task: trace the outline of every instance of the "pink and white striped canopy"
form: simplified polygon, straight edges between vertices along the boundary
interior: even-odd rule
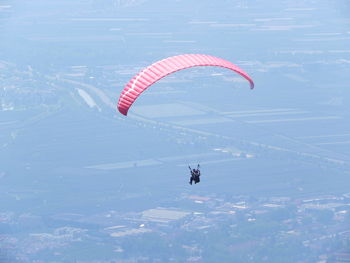
[[[147,89],[150,86],[162,78],[172,73],[180,70],[197,66],[214,66],[226,68],[236,72],[249,81],[251,90],[254,88],[254,83],[249,75],[237,66],[230,62],[223,59],[212,56],[200,54],[184,54],[181,55],[170,57],[156,62],[142,70],[129,81],[120,95],[118,103],[118,109],[123,115],[127,115],[128,110],[141,93]]]

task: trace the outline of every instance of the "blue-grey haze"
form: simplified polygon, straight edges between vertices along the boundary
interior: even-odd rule
[[[350,114],[350,3],[345,0],[217,0],[73,0],[0,0],[0,262],[237,262],[343,262],[350,259],[350,236],[348,230],[350,219]],[[195,68],[175,73],[155,84],[138,99],[126,118],[115,110],[118,96],[129,79],[145,66],[163,58],[183,53],[204,53],[224,58],[240,66],[254,78],[256,88],[250,91],[245,80],[227,70],[218,68]],[[188,184],[189,174],[187,166],[198,164],[202,166],[202,183],[192,186]]]

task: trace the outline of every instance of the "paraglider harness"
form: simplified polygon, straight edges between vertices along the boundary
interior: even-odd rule
[[[199,171],[200,166],[198,163],[197,168],[198,169],[193,168],[193,169],[189,166],[188,166],[190,170],[191,174],[190,180],[189,184],[190,182],[191,186],[194,180],[195,184],[199,183],[200,181],[200,169]]]

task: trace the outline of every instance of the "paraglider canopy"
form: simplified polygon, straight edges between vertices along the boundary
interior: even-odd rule
[[[127,115],[129,109],[134,102],[139,96],[143,92],[150,86],[162,78],[170,74],[183,69],[199,66],[213,66],[227,68],[239,74],[249,81],[251,90],[254,88],[254,83],[250,76],[240,68],[229,61],[213,56],[201,54],[184,54],[181,55],[170,57],[156,62],[142,70],[129,81],[120,95],[118,103],[118,111],[124,115]]]

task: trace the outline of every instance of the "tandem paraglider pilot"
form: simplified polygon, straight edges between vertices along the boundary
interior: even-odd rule
[[[193,169],[189,166],[188,166],[190,170],[191,174],[189,185],[190,183],[192,186],[193,181],[196,184],[200,182],[200,174],[201,176],[200,172],[199,167],[200,169],[200,165],[198,163],[196,170],[194,167]]]

